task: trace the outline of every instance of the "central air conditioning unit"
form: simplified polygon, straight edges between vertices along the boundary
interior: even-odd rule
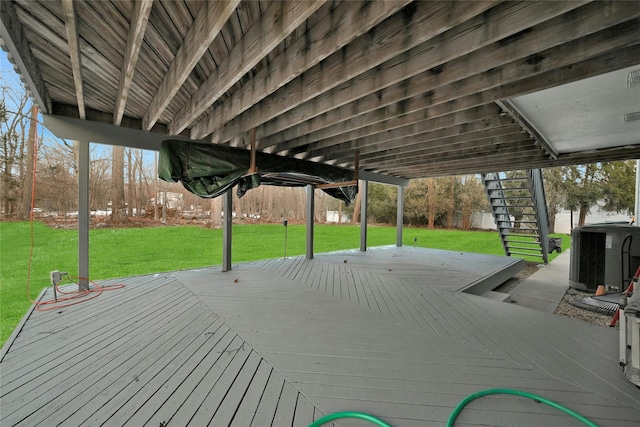
[[[572,230],[571,256],[569,278],[571,287],[578,289],[595,291],[600,284],[608,288],[622,293],[629,284],[640,263],[640,227],[632,226],[625,224],[605,224],[583,225]]]

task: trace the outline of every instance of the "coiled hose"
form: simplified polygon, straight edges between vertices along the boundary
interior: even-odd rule
[[[460,402],[451,414],[447,422],[446,427],[453,427],[455,420],[467,404],[474,400],[484,396],[498,394],[505,394],[525,397],[543,403],[569,415],[590,427],[599,427],[595,423],[578,413],[555,402],[540,396],[520,390],[501,388],[489,389],[474,393],[468,396]],[[380,427],[392,427],[391,425],[370,414],[352,411],[330,414],[315,421],[308,427],[319,427],[324,424],[338,419],[347,418],[353,418],[365,420]]]

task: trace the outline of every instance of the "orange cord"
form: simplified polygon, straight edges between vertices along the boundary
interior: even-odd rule
[[[35,302],[36,305],[35,310],[42,311],[54,310],[78,304],[98,297],[104,291],[114,290],[124,288],[125,284],[118,284],[107,286],[99,286],[96,282],[90,281],[94,286],[94,288],[86,290],[81,290],[70,292],[64,292],[56,283],[56,291],[63,295],[68,295],[67,297],[59,298],[57,300],[50,300]],[[84,278],[73,277],[77,280],[81,280]],[[67,275],[71,278],[72,276]]]
[[[34,245],[34,212],[33,207],[35,203],[36,183],[37,161],[38,143],[37,132],[35,132],[33,164],[33,170],[31,194],[30,215],[30,236],[31,242],[28,266],[26,286],[26,294],[29,301],[35,305],[35,310],[40,311],[45,311],[54,310],[78,304],[98,297],[104,291],[119,289],[124,288],[125,284],[119,284],[102,287],[87,278],[76,278],[74,279],[90,282],[94,285],[93,289],[75,291],[73,292],[65,292],[59,288],[59,284],[55,284],[55,290],[61,294],[69,296],[61,298],[42,301],[36,301],[31,298],[29,291]],[[70,279],[72,277],[67,274]]]

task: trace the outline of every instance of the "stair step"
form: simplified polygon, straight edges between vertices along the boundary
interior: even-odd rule
[[[510,215],[528,215],[533,216],[534,214],[535,213],[531,212],[532,208],[528,207],[510,206],[493,206],[496,208],[506,208]]]
[[[511,250],[513,249],[523,251],[531,251],[532,253],[528,252],[524,252],[529,255],[534,255],[541,254],[541,250],[539,247],[537,250],[532,248],[527,247],[511,246],[507,245],[507,250],[511,253],[516,253]]]
[[[509,243],[518,244],[530,245],[534,245],[540,248],[540,241],[531,242],[523,241],[505,240],[505,244],[506,243],[508,247],[514,247],[515,249],[515,246],[510,246]]]
[[[493,196],[489,198],[492,200],[531,200],[534,198],[531,196]]]
[[[510,237],[529,238],[539,238],[539,235],[537,234],[518,234],[508,233],[503,236],[505,237]]]
[[[487,189],[490,191],[531,191],[531,188],[527,187],[502,187],[504,188],[494,189]]]
[[[512,178],[492,178],[484,179],[484,182],[510,182],[523,181],[527,181],[530,179],[527,177],[514,177]]]
[[[511,295],[505,293],[493,291],[488,291],[484,293],[479,296],[502,302],[510,302],[511,300]]]
[[[509,251],[509,255],[518,255],[531,256],[543,258],[542,254],[540,253],[527,253],[515,252]]]
[[[497,201],[502,200],[506,202],[511,202],[521,200],[531,201],[534,199],[530,196],[517,197],[513,196],[514,197],[491,197],[491,201],[492,203]],[[508,205],[517,207],[521,205]]]

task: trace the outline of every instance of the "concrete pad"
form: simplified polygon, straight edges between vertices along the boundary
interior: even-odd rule
[[[569,276],[570,252],[568,249],[546,265],[542,265],[539,270],[510,290],[511,298],[513,303],[549,313],[554,313],[569,287]]]

